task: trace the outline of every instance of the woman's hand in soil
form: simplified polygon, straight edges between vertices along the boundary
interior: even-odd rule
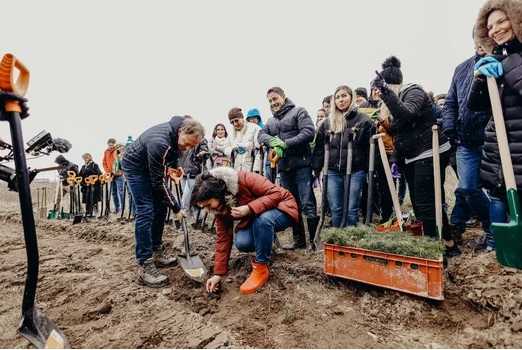
[[[216,292],[218,290],[218,286],[221,280],[221,276],[215,275],[213,276],[207,280],[206,285],[206,289],[208,293]]]
[[[235,207],[231,208],[231,216],[235,218],[241,218],[246,216],[250,214],[250,208],[246,205],[242,205],[244,206]]]

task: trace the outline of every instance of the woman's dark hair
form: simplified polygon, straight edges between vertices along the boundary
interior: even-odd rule
[[[224,124],[220,123],[218,123],[214,128],[212,136],[212,138],[215,138],[217,135],[217,131],[216,131],[218,127],[222,127],[225,131],[225,137],[228,137],[228,133],[226,128]]]
[[[206,171],[196,176],[195,181],[191,196],[190,207],[198,207],[197,203],[208,200],[214,198],[218,199],[223,206],[225,203],[225,196],[227,192],[226,184],[224,180],[213,177],[210,172]]]

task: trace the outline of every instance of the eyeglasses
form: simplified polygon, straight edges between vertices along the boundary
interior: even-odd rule
[[[232,125],[237,123],[242,119],[234,119],[230,121],[230,125],[231,123]]]

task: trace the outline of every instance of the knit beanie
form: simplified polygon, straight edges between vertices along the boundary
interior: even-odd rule
[[[254,117],[258,117],[261,118],[261,115],[258,109],[256,108],[252,108],[254,109],[250,109],[247,114],[247,120]]]
[[[244,119],[244,116],[241,109],[237,107],[235,107],[231,109],[228,114],[228,117],[230,121],[234,119]]]
[[[359,87],[355,89],[355,94],[366,99],[368,99],[368,96],[366,88],[362,87]]]
[[[380,73],[384,79],[388,84],[402,84],[403,80],[403,76],[401,70],[400,71],[401,66],[401,62],[398,58],[394,56],[389,56],[391,57],[386,58],[382,64],[383,69]]]

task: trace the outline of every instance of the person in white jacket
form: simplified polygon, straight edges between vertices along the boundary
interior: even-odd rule
[[[258,134],[261,129],[259,126],[253,123],[247,123],[241,109],[236,106],[229,111],[228,116],[233,128],[231,135],[229,137],[231,142],[231,146],[225,148],[225,154],[230,157],[234,168],[237,171],[252,171],[259,172],[261,168],[261,161],[258,150],[259,146],[257,139],[258,138]]]

